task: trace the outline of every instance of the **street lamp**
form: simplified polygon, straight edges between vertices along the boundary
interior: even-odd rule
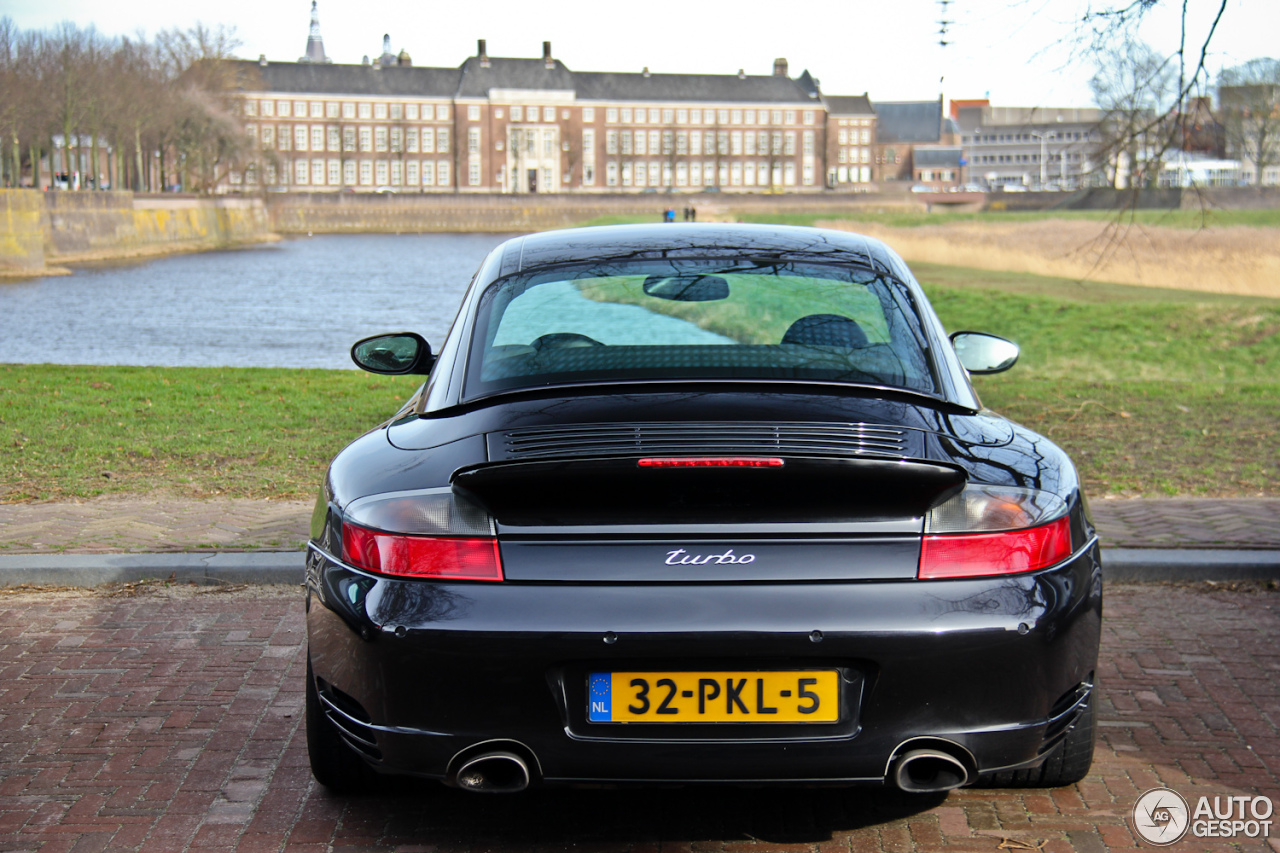
[[[1040,133],[1031,132],[1031,136],[1039,138],[1041,150],[1040,157],[1040,187],[1042,191],[1047,181],[1046,141],[1048,136]]]

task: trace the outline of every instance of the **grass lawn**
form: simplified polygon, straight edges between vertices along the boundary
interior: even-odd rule
[[[1020,342],[1023,360],[1011,372],[974,381],[987,405],[1051,437],[1074,456],[1089,494],[1280,496],[1280,444],[1273,435],[1280,418],[1280,302],[1138,288],[917,264],[916,271],[948,329],[983,329]],[[86,497],[104,493],[145,495],[156,491],[192,495],[309,498],[319,485],[327,460],[351,438],[391,416],[419,384],[414,378],[377,377],[353,371],[208,368],[160,368],[0,365],[0,502]]]

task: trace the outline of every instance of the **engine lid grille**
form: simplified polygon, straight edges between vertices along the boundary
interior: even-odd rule
[[[519,429],[488,434],[490,461],[510,461],[567,457],[571,458],[640,455],[716,454],[772,454],[810,456],[856,457],[871,456],[900,458],[908,455],[911,434],[919,431],[908,428],[860,423],[654,422],[630,424],[593,424]]]

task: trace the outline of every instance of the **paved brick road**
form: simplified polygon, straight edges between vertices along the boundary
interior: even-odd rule
[[[520,797],[481,797],[414,782],[392,781],[377,795],[346,801],[328,798],[309,778],[302,727],[303,628],[298,590],[266,588],[228,592],[147,587],[133,594],[69,593],[0,596],[0,850],[83,851],[123,850],[452,851],[515,850],[638,851],[911,850],[982,851],[1021,849],[1094,852],[1136,847],[1125,818],[1137,794],[1153,785],[1171,785],[1186,796],[1262,793],[1280,802],[1280,650],[1280,592],[1148,586],[1113,587],[1108,594],[1102,665],[1101,739],[1092,775],[1077,787],[1052,791],[960,791],[944,797],[911,797],[883,790],[705,789],[531,792]],[[1182,841],[1174,850],[1280,850],[1280,844]]]

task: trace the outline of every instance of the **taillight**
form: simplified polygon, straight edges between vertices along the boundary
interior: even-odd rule
[[[958,578],[1000,575],[1034,571],[1049,567],[1069,557],[1072,552],[1072,539],[1066,504],[1060,497],[1039,490],[1008,487],[968,486],[962,492],[930,511],[926,519],[918,576],[922,578]]]
[[[446,488],[417,492],[402,492],[372,496],[354,501],[345,509],[342,530],[342,559],[350,565],[376,573],[405,577],[446,580],[503,581],[500,555],[493,521],[482,508]]]

